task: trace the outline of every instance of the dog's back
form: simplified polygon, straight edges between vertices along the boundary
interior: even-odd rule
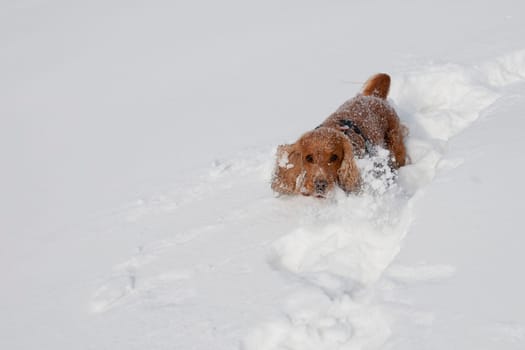
[[[350,121],[361,134],[349,133],[348,135],[356,146],[360,146],[364,151],[365,144],[363,140],[368,140],[374,144],[387,148],[390,150],[396,161],[395,167],[403,166],[405,162],[406,153],[403,140],[407,129],[402,125],[395,111],[386,99],[388,95],[390,87],[390,76],[383,73],[379,73],[368,79],[363,86],[362,92],[342,105],[320,125],[324,126],[339,129]]]

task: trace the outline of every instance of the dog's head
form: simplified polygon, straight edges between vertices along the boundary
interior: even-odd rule
[[[337,185],[347,192],[356,191],[359,186],[359,173],[355,163],[351,144],[347,137],[341,132],[331,128],[322,127],[304,134],[295,144],[279,146],[277,152],[277,163],[271,187],[277,192],[287,194],[302,194],[308,196],[324,197]]]

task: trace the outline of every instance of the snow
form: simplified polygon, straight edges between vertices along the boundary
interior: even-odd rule
[[[386,1],[345,3],[206,1],[201,3],[96,1],[84,4],[57,1],[20,1],[2,5],[0,25],[1,103],[0,157],[2,161],[0,214],[2,287],[0,291],[0,348],[11,349],[306,349],[522,349],[525,343],[525,286],[519,270],[524,265],[520,220],[524,190],[521,161],[525,76],[525,49],[523,45],[523,6],[515,2],[424,2]],[[274,195],[269,187],[277,145],[293,141],[316,125],[359,90],[360,84],[377,71],[392,75],[391,103],[411,132],[407,141],[411,164],[401,168],[393,185],[391,173],[378,179],[370,168],[386,155],[358,162],[365,175],[366,193],[349,196],[338,190],[325,200]],[[288,166],[284,156],[278,166]]]
[[[427,265],[438,266],[446,263],[451,273],[441,277],[438,284],[408,284],[394,292],[397,297],[410,298],[411,306],[433,316],[434,321],[424,335],[414,339],[414,329],[398,337],[404,340],[392,348],[403,348],[426,344],[427,349],[438,349],[453,343],[462,348],[490,348],[522,349],[524,344],[523,319],[525,304],[519,299],[525,290],[523,279],[518,277],[523,255],[519,252],[522,240],[519,219],[525,187],[520,181],[520,166],[513,160],[518,159],[522,143],[519,128],[516,128],[525,103],[523,97],[515,94],[524,87],[520,85],[508,86],[504,95],[494,106],[458,138],[451,142],[448,157],[464,159],[464,164],[441,175],[425,192],[425,199],[420,202],[414,214],[417,218],[405,243],[405,248],[397,258],[397,264],[408,266],[424,261]],[[498,134],[493,143],[486,141]],[[439,208],[438,215],[430,209]]]

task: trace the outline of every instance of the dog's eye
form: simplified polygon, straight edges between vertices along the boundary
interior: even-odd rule
[[[310,154],[306,156],[305,159],[307,162],[312,163],[314,162],[314,159],[312,155]]]
[[[338,157],[336,154],[332,154],[329,160],[330,163],[337,161]]]

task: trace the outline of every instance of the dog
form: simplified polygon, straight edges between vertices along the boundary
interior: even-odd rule
[[[359,192],[361,187],[361,175],[354,159],[373,154],[376,146],[387,149],[390,154],[389,165],[394,171],[407,163],[407,155],[404,140],[409,130],[402,124],[394,109],[387,100],[391,80],[389,75],[380,72],[367,80],[359,94],[346,102],[315,129],[304,134],[295,143],[278,146],[276,164],[271,186],[274,191],[280,194],[299,194],[324,198],[337,185],[349,194]]]

